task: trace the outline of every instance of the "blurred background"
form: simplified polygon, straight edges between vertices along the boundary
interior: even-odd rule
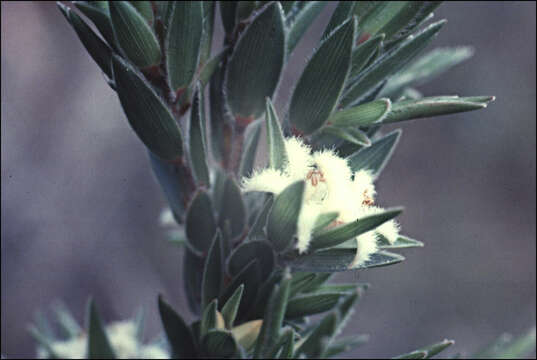
[[[404,234],[425,242],[425,248],[402,251],[408,260],[396,266],[338,275],[335,281],[367,281],[373,285],[360,302],[343,334],[370,333],[371,341],[346,357],[388,357],[449,337],[457,342],[447,353],[470,354],[505,331],[520,334],[536,323],[536,181],[535,2],[448,2],[437,9],[435,18],[448,18],[448,23],[428,49],[438,46],[474,45],[475,56],[421,89],[425,95],[496,95],[498,99],[485,110],[399,124],[404,132],[398,148],[377,184],[381,206],[405,205],[406,210],[399,219]],[[182,250],[168,243],[157,219],[165,201],[150,169],[146,151],[128,125],[114,92],[106,85],[103,76],[53,2],[1,2],[1,353],[12,357],[35,356],[35,344],[26,330],[37,309],[52,317],[50,306],[57,299],[63,300],[79,320],[83,320],[85,302],[92,294],[107,322],[131,317],[140,306],[147,312],[146,335],[152,339],[161,329],[157,313],[156,294],[161,293],[190,320],[183,293],[181,272]],[[275,104],[280,110],[285,106],[290,91],[336,5],[331,3],[316,21],[291,58]],[[216,44],[221,44],[221,23],[217,14]]]

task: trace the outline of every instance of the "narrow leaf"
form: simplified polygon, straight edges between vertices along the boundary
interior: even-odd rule
[[[241,300],[244,289],[244,285],[242,284],[237,288],[232,295],[227,301],[223,307],[221,312],[224,319],[226,328],[231,329],[233,326]]]
[[[140,14],[145,18],[149,25],[153,25],[153,13],[152,6],[150,1],[130,1],[131,5],[133,5]]]
[[[288,248],[291,244],[293,237],[296,233],[297,223],[302,204],[302,200],[305,186],[304,180],[292,184],[287,187],[276,197],[268,218],[267,227],[267,232],[268,238],[277,252],[282,252]]]
[[[323,41],[306,66],[297,83],[292,96],[289,109],[289,119],[292,125],[305,134],[309,134],[320,128],[325,123],[337,104],[350,69],[351,55],[356,25],[354,19],[349,19],[336,30],[327,39]]]
[[[322,319],[320,323],[296,351],[294,356],[298,358],[301,354],[305,354],[306,358],[320,358],[322,357],[336,330],[337,324],[340,321],[337,312],[331,312]]]
[[[92,21],[105,40],[110,47],[115,48],[115,40],[110,17],[110,13],[108,3],[107,1],[103,1],[99,2],[95,1],[90,2],[88,1],[75,1],[74,4],[78,10]],[[101,3],[104,5],[102,7],[98,6],[97,3]]]
[[[210,186],[208,162],[207,160],[206,129],[206,123],[203,110],[204,102],[203,91],[199,83],[195,90],[190,117],[190,156],[193,173],[198,184],[201,185]]]
[[[212,76],[218,68],[219,64],[227,52],[227,48],[206,62],[203,67],[200,71],[199,78],[199,82],[201,83],[201,87],[203,90],[209,82]]]
[[[191,358],[196,357],[196,352],[194,342],[191,331],[179,314],[173,310],[171,306],[164,301],[160,295],[158,301],[159,311],[165,333],[171,348],[173,357],[186,358]]]
[[[211,50],[213,33],[216,2],[212,1],[202,1],[203,13],[203,32],[201,41],[200,58],[200,64],[206,64],[210,56]]]
[[[269,160],[269,166],[275,169],[282,170],[287,161],[287,157],[282,129],[281,129],[279,121],[271,101],[267,97],[266,102],[266,111],[265,115],[267,139]]]
[[[319,215],[316,220],[314,228],[312,232],[313,233],[315,233],[323,229],[333,222],[335,220],[336,220],[340,213],[336,212],[327,212],[329,213],[324,213]]]
[[[207,253],[212,243],[216,230],[216,225],[213,213],[213,209],[209,195],[203,190],[199,190],[194,197],[187,212],[185,228],[188,242],[193,248],[203,253]]]
[[[365,65],[371,61],[371,60],[378,51],[380,45],[385,38],[385,34],[380,34],[373,37],[362,43],[352,51],[352,63],[351,70],[349,75],[349,79],[355,79],[356,76],[360,74]]]
[[[263,281],[268,278],[268,277],[274,269],[275,261],[274,253],[272,248],[266,241],[251,241],[240,245],[232,252],[227,261],[227,268],[230,275],[235,276],[247,266],[252,260],[256,259],[259,261],[261,272],[261,277]]]
[[[338,127],[361,126],[368,126],[382,121],[390,111],[391,107],[391,101],[385,98],[369,102],[361,105],[336,112],[330,116],[327,122],[332,125]]]
[[[214,330],[217,326],[217,316],[218,300],[214,298],[207,306],[204,310],[201,318],[200,329],[200,337],[203,338],[207,334],[209,330]]]
[[[236,276],[235,276],[219,298],[219,303],[224,304],[229,300],[239,286],[243,285],[244,289],[240,303],[238,312],[239,320],[246,315],[248,310],[255,300],[260,282],[261,282],[261,272],[259,262],[258,260],[253,260]]]
[[[226,180],[219,213],[219,219],[218,221],[219,227],[224,228],[225,222],[229,221],[231,228],[231,236],[234,238],[242,234],[246,224],[246,209],[242,198],[240,189],[233,177],[229,176]]]
[[[369,335],[356,335],[350,336],[340,339],[335,340],[330,344],[325,353],[325,356],[328,358],[336,356],[344,352],[350,352],[353,348],[358,347],[367,343],[369,339]]]
[[[220,12],[223,25],[226,33],[227,41],[230,41],[235,26],[236,20],[236,15],[237,11],[236,10],[238,3],[237,1],[219,1],[220,8]]]
[[[202,307],[204,310],[213,299],[217,299],[223,286],[224,262],[222,247],[222,236],[220,231],[217,231],[214,237],[213,242],[209,250],[205,263],[202,281]]]
[[[444,340],[444,341],[430,345],[420,349],[411,352],[406,354],[400,355],[393,358],[395,359],[427,359],[441,352],[448,347],[453,344],[454,344],[454,340],[448,340]]]
[[[361,169],[370,169],[375,175],[377,177],[385,166],[390,158],[402,132],[401,130],[396,130],[372,142],[371,146],[361,149],[347,158],[350,169],[355,172]]]
[[[329,22],[324,31],[322,38],[325,38],[329,36],[331,32],[352,16],[355,4],[355,1],[339,1],[337,6],[332,14]]]
[[[387,239],[386,239],[382,236],[378,236],[379,248],[384,249],[406,248],[417,247],[423,247],[424,245],[421,241],[415,240],[405,236],[399,236],[396,241],[392,244],[389,243]]]
[[[261,211],[257,217],[249,232],[247,236],[249,240],[261,239],[265,237],[264,233],[269,213],[272,207],[274,197],[270,196],[264,205]]]
[[[203,28],[203,14],[202,3],[199,1],[181,1],[174,2],[167,33],[166,42],[166,65],[170,87],[174,91],[186,88],[191,83],[198,66],[200,54],[200,50]]]
[[[119,98],[123,109],[131,126],[138,136],[151,151],[165,160],[177,160],[182,156],[183,150],[183,144],[181,132],[172,114],[162,100],[137,71],[120,58],[114,55],[113,60],[113,72]]]
[[[116,357],[107,336],[93,299],[90,299],[88,305],[88,345],[87,343],[88,358],[93,359],[115,359]]]
[[[241,345],[246,351],[250,350],[253,346],[259,335],[262,326],[263,320],[254,320],[245,323],[233,328],[231,332],[234,338],[240,346]]]
[[[115,39],[125,55],[132,63],[141,68],[157,65],[161,59],[161,50],[157,39],[150,26],[141,14],[127,1],[114,1],[109,3],[111,21],[113,28]]]
[[[220,330],[211,330],[203,337],[201,347],[204,352],[204,357],[209,358],[231,358],[236,354],[238,350],[237,345],[232,335],[228,332]]]
[[[299,318],[304,316],[308,316],[324,312],[330,310],[336,306],[343,293],[335,292],[337,293],[308,294],[296,297],[289,300],[286,312],[286,318]]]
[[[261,127],[262,123],[261,119],[250,124],[247,129],[244,139],[243,151],[242,155],[238,174],[240,178],[249,176],[254,168],[254,164],[258,145],[261,132]]]
[[[328,3],[325,1],[310,1],[308,2],[304,2],[304,5],[293,18],[292,22],[289,26],[287,41],[287,53],[291,54],[300,40],[313,22],[317,17],[326,5]]]
[[[185,247],[183,263],[183,282],[188,304],[191,311],[195,314],[200,314],[200,305],[202,301],[202,279],[204,267],[204,260],[193,252],[189,247]]]
[[[343,128],[332,126],[326,126],[320,131],[324,134],[328,134],[352,144],[359,145],[360,147],[365,146],[371,146],[371,141],[364,132],[358,129],[347,127],[349,128]]]

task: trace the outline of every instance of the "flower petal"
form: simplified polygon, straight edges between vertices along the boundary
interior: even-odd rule
[[[378,251],[377,244],[377,237],[374,230],[368,232],[361,235],[356,238],[357,242],[357,252],[355,258],[349,266],[349,268],[353,268],[362,264],[367,261],[372,254]]]
[[[293,182],[290,178],[277,169],[268,168],[263,170],[254,172],[251,177],[247,178],[243,178],[242,183],[242,191],[246,192],[251,191],[256,191],[269,192],[274,194],[278,194],[282,191],[289,185]]]
[[[285,140],[285,147],[288,159],[288,162],[285,171],[292,181],[304,180],[311,169],[313,165],[313,159],[311,155],[311,148],[300,139],[295,137],[290,137]]]

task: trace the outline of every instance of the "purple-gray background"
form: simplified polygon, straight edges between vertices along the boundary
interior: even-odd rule
[[[431,46],[473,45],[477,51],[472,59],[420,89],[426,94],[496,95],[498,99],[485,110],[399,124],[405,130],[397,151],[378,182],[379,202],[385,206],[403,205],[407,208],[400,218],[403,233],[425,242],[425,248],[403,251],[408,259],[399,265],[362,272],[359,280],[371,282],[372,288],[360,302],[344,334],[370,333],[370,343],[347,356],[364,357],[390,356],[448,337],[458,341],[451,351],[472,352],[504,331],[519,333],[534,325],[536,316],[535,263],[536,217],[535,2],[459,2],[445,4],[436,11],[436,19],[447,17],[448,23]],[[125,319],[142,305],[147,313],[146,334],[151,337],[161,330],[156,310],[156,294],[161,293],[191,320],[185,305],[180,274],[181,250],[167,243],[156,219],[165,202],[151,172],[144,147],[129,128],[116,97],[53,2],[2,2],[1,210],[1,353],[10,356],[35,356],[35,345],[25,329],[38,308],[47,312],[55,299],[62,299],[81,321],[88,296],[92,293],[107,321]],[[289,93],[334,7],[334,3],[326,9],[296,49],[277,98],[281,110]],[[357,274],[338,275],[337,280],[356,280]]]

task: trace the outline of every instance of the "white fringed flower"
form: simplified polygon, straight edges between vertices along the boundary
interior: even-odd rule
[[[338,212],[338,217],[331,226],[347,223],[362,217],[380,212],[382,209],[372,206],[376,194],[372,173],[366,170],[361,170],[353,173],[348,165],[347,160],[338,156],[333,150],[327,149],[311,153],[311,148],[298,138],[290,137],[285,140],[285,147],[288,159],[282,170],[268,168],[255,172],[249,177],[242,180],[242,191],[256,191],[269,192],[276,195],[282,192],[289,185],[300,180],[306,180],[306,185],[301,212],[298,217],[297,232],[297,248],[301,254],[308,249],[313,229],[317,218],[320,214],[330,212]],[[357,237],[357,254],[350,267],[359,266],[368,260],[372,254],[378,250],[377,243],[378,233],[392,243],[397,239],[399,228],[395,220],[391,220],[374,229]]]

